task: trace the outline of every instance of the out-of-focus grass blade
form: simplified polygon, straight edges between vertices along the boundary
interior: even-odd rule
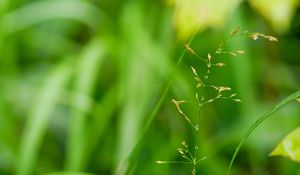
[[[78,21],[87,25],[94,29],[96,29],[99,22],[100,16],[103,17],[103,13],[95,6],[85,1],[77,0],[45,0],[41,1],[37,1],[8,13],[3,16],[0,20],[0,24],[2,32],[9,34],[16,32],[39,23],[42,22],[55,19],[70,19]]]
[[[71,73],[70,65],[63,63],[62,65],[58,65],[45,81],[45,83],[41,89],[41,90],[36,98],[36,101],[26,122],[21,139],[19,157],[17,169],[17,175],[27,175],[32,174],[35,164],[37,160],[39,149],[41,145],[43,137],[45,133],[50,120],[51,114],[55,108],[61,96],[70,77]]]
[[[153,81],[153,71],[150,65],[145,63],[150,63],[152,59],[158,62],[162,59],[165,59],[163,55],[156,55],[152,54],[162,50],[156,50],[153,42],[147,34],[141,23],[134,23],[137,21],[143,21],[139,19],[142,14],[136,6],[130,4],[129,10],[124,17],[125,20],[127,14],[134,12],[131,16],[135,16],[137,20],[132,20],[132,23],[124,25],[125,33],[129,36],[125,36],[131,40],[127,42],[133,47],[126,50],[134,50],[139,52],[130,53],[126,51],[127,57],[132,59],[126,61],[127,65],[130,62],[131,69],[125,68],[122,74],[123,82],[130,82],[131,87],[124,87],[126,88],[122,94],[125,94],[129,97],[125,97],[125,103],[120,121],[120,134],[117,157],[118,164],[114,174],[125,174],[130,168],[132,162],[139,148],[142,144],[142,140],[149,129],[151,125],[166,97],[171,87],[172,82],[185,54],[186,50],[183,51],[177,63],[174,71],[169,79],[166,87],[154,108],[146,119],[143,125],[141,118],[143,119],[148,112],[144,109],[147,104],[147,101],[150,101],[149,94],[155,94],[157,90],[154,85],[157,80]],[[137,79],[137,74],[139,74],[143,71],[143,79]],[[141,59],[141,55],[151,55],[151,59],[146,56]],[[133,96],[138,93],[140,94],[138,98]],[[192,37],[193,39],[197,32],[196,31]],[[191,44],[192,39],[187,43]],[[143,88],[143,92],[138,92]],[[163,51],[167,52],[167,48]]]
[[[95,175],[91,173],[79,172],[70,172],[66,171],[64,172],[56,172],[44,174],[42,175]]]
[[[7,106],[4,101],[3,97],[0,97],[0,171],[4,164],[4,166],[10,165],[14,165],[15,162],[13,160],[14,154],[13,154],[16,147],[17,147],[17,143],[15,138],[14,131],[15,130],[14,123],[15,118],[11,116],[7,109],[5,107]],[[3,91],[1,86],[0,91],[2,95]]]
[[[55,56],[66,55],[73,54],[71,53],[77,52],[80,47],[79,43],[63,35],[59,34],[55,32],[51,32],[41,29],[32,29],[23,33],[26,38],[25,42],[30,48],[42,50],[45,52]],[[45,41],[47,41],[47,45],[44,45]]]
[[[161,67],[162,70],[166,70],[167,64],[159,64],[162,60],[166,59],[168,50],[164,48],[153,40],[151,35],[149,29],[144,26],[143,21],[144,12],[139,4],[131,2],[125,5],[121,20],[120,21],[124,40],[121,44],[123,49],[121,53],[119,65],[120,67],[120,78],[121,86],[120,90],[121,100],[123,105],[121,111],[119,121],[118,140],[116,158],[116,163],[119,164],[115,174],[121,175],[125,173],[131,165],[127,158],[128,158],[135,147],[135,143],[141,132],[146,126],[142,124],[148,112],[149,112],[147,108],[159,90],[159,86],[158,82],[161,81],[155,76],[159,72],[156,67]]]
[[[292,101],[293,101],[300,97],[300,90],[287,97],[280,102],[274,106],[268,111],[259,118],[257,120],[248,130],[236,148],[229,165],[228,167],[227,174],[228,175],[230,174],[230,171],[234,161],[240,149],[243,144],[252,133],[261,123],[267,119],[274,113]]]
[[[104,59],[104,54],[106,53],[106,49],[100,39],[96,38],[89,43],[80,55],[78,64],[76,70],[78,70],[75,74],[75,83],[74,87],[75,91],[86,96],[92,96],[97,78],[99,70]],[[67,160],[66,165],[68,170],[78,170],[82,169],[85,165],[86,161],[85,157],[86,151],[87,138],[86,131],[87,133],[86,122],[86,114],[81,110],[73,107],[73,114],[71,117],[70,127],[69,134],[69,140],[67,152]],[[73,104],[84,105],[80,99],[81,98],[73,98],[72,101]]]
[[[94,112],[92,116],[92,120],[95,122],[92,122],[89,128],[88,134],[87,136],[88,148],[86,153],[86,157],[88,158],[92,156],[94,152],[98,145],[97,145],[104,134],[106,130],[109,125],[108,124],[111,120],[114,112],[116,109],[118,105],[118,100],[116,100],[118,96],[117,92],[119,87],[120,86],[114,85],[116,86],[111,87],[105,94],[100,103],[96,104]]]

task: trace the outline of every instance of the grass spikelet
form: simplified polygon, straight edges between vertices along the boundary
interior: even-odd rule
[[[239,34],[240,28],[238,27],[234,29],[230,32],[229,36],[231,37],[237,34],[238,32]]]
[[[238,102],[243,102],[239,99],[233,99],[233,101]]]
[[[219,67],[224,67],[225,65],[225,63],[217,63],[215,64],[214,65],[214,66]]]
[[[194,55],[197,55],[195,51],[191,48],[190,47],[188,44],[186,44],[184,45],[186,50],[190,53]]]
[[[199,77],[195,68],[191,66],[192,71],[195,76],[198,77]]]

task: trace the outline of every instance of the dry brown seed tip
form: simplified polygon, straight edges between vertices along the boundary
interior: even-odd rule
[[[252,38],[250,39],[257,40],[258,39],[260,34],[258,33],[253,33],[250,37]]]
[[[275,37],[271,36],[267,36],[267,39],[272,42],[275,41],[273,42],[278,42],[278,39]]]
[[[234,29],[230,32],[230,34],[228,35],[233,36],[239,32],[240,30],[240,28],[238,27]]]
[[[186,50],[190,52],[191,54],[196,55],[195,51],[191,48],[190,47],[188,44],[183,45],[185,46]]]
[[[223,63],[216,63],[215,65],[218,67],[222,67],[226,65]]]
[[[177,101],[174,99],[172,99],[172,102],[177,106],[179,106],[181,104],[187,102],[184,100]]]

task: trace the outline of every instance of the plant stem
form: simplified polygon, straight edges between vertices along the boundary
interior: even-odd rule
[[[141,133],[135,144],[135,145],[128,155],[124,160],[120,162],[115,173],[116,174],[120,174],[121,168],[122,170],[127,161],[133,158],[133,153],[137,150],[141,143],[145,135],[149,129],[154,119],[162,105],[170,89],[176,74],[180,66],[187,51],[186,47],[182,52],[176,64],[176,66],[169,80],[158,102],[151,113],[146,122],[144,128]],[[197,27],[192,36],[188,42],[188,45],[190,45],[194,39],[199,29],[199,27]]]
[[[292,101],[293,101],[300,97],[300,90],[299,90],[284,99],[271,108],[270,110],[264,113],[261,117],[257,119],[255,123],[253,123],[239,143],[235,150],[235,151],[232,157],[229,165],[226,174],[229,175],[234,161],[240,149],[243,144],[256,128],[263,122],[267,119],[274,113]]]

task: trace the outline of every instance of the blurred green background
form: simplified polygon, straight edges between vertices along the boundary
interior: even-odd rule
[[[227,48],[245,50],[246,54],[240,57],[224,56],[225,68],[212,73],[212,81],[233,88],[243,102],[238,104],[227,101],[219,102],[207,106],[201,115],[199,155],[209,157],[198,165],[197,171],[199,175],[218,175],[225,174],[231,157],[237,144],[250,125],[265,111],[284,97],[300,89],[300,0],[151,0],[15,0],[0,0],[0,175],[16,174],[20,175],[43,174],[104,174],[173,175],[190,174],[191,166],[181,165],[157,165],[155,160],[181,160],[176,150],[182,140],[193,141],[193,133],[171,103],[171,99],[194,99],[194,79],[189,67],[193,66],[200,70],[199,60],[190,54],[186,54],[164,101],[131,161],[125,162],[121,170],[116,170],[120,162],[129,156],[145,126],[146,120],[155,107],[175,69],[177,60],[184,49],[184,45],[199,25],[199,30],[191,46],[195,51],[204,56],[215,49],[226,36],[230,30],[238,26],[242,29],[274,35],[279,39],[279,43],[270,43],[264,40],[252,41],[246,38],[238,38],[231,41]],[[300,175],[300,164],[279,157],[269,157],[268,155],[288,132],[299,126],[300,120],[300,103],[291,103],[258,128],[245,144],[237,158],[231,173],[237,175]],[[185,109],[186,113],[192,114],[196,110],[191,106]]]

